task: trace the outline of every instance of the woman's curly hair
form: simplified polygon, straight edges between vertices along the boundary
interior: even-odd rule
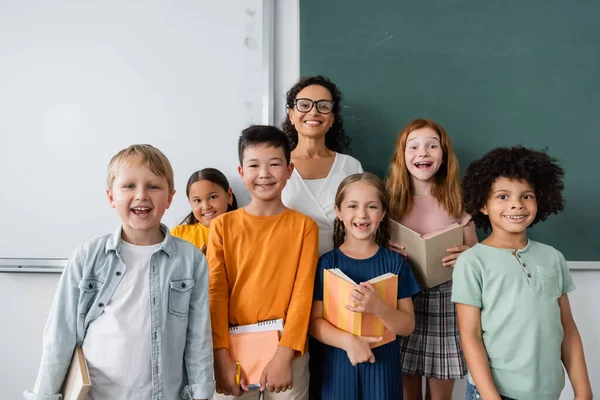
[[[519,180],[526,180],[532,187],[535,193],[538,208],[536,216],[530,226],[545,220],[552,214],[557,214],[564,209],[564,201],[562,193],[564,186],[563,180],[564,172],[558,161],[542,151],[536,151],[520,146],[509,148],[495,148],[481,158],[472,162],[467,168],[462,183],[462,190],[465,209],[472,217],[476,226],[485,231],[491,230],[491,224],[488,216],[479,211],[487,202],[493,185],[497,178],[502,177]]]
[[[295,105],[296,95],[307,86],[318,85],[327,89],[332,96],[334,121],[332,126],[327,132],[325,138],[326,147],[331,150],[337,152],[342,152],[347,149],[350,143],[350,139],[346,136],[343,124],[343,120],[340,114],[341,107],[342,95],[336,85],[327,78],[321,75],[305,77],[301,78],[286,94],[286,110],[292,109]],[[291,149],[294,150],[298,142],[298,133],[286,114],[285,119],[282,124],[282,129],[286,134],[290,141]]]

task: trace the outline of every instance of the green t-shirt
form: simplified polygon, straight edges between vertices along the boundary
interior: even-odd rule
[[[484,342],[494,382],[500,394],[516,399],[557,400],[564,386],[564,372],[561,360],[561,347],[563,335],[558,297],[575,289],[567,264],[562,254],[551,246],[528,240],[527,246],[520,250],[502,249],[478,244],[461,254],[457,261],[453,274],[452,302],[481,307],[481,324]],[[474,383],[469,373],[468,382]]]

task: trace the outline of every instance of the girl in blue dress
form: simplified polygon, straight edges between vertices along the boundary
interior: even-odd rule
[[[330,324],[323,316],[323,274],[325,269],[337,268],[358,284],[353,290],[346,306],[348,310],[361,313],[371,313],[378,317],[390,331],[401,336],[408,336],[414,329],[414,311],[411,297],[420,290],[407,262],[403,256],[386,248],[389,237],[387,209],[388,203],[384,184],[379,177],[371,173],[349,175],[341,182],[335,198],[334,249],[320,257],[316,278],[309,334],[324,344],[324,358],[322,374],[322,399],[367,400],[383,400],[402,399],[401,361],[398,337],[392,342],[371,349],[371,344],[381,341],[382,337],[359,337],[343,331]],[[392,273],[398,276],[397,308],[388,306],[367,281],[386,273]]]

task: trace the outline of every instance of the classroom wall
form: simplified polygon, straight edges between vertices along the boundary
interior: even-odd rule
[[[34,382],[41,353],[41,341],[44,325],[59,277],[57,274],[0,273],[0,318],[3,328],[0,335],[0,399],[18,399],[25,388],[31,388]],[[275,12],[275,69],[274,73],[275,105],[275,121],[279,123],[285,114],[284,99],[285,91],[299,78],[299,0],[277,0]],[[600,302],[600,292],[595,291],[600,285],[600,269],[587,271],[573,271],[573,277],[578,289],[570,296],[576,321],[579,326],[588,358],[588,365],[596,394],[600,394],[600,357],[590,358],[590,354],[600,355],[598,340],[600,336],[600,319],[595,308]],[[457,382],[454,399],[464,399],[464,382]],[[573,399],[572,392],[568,384],[560,400]]]
[[[22,399],[22,392],[33,387],[41,355],[43,329],[59,278],[59,274],[27,273],[0,273],[0,320],[3,327],[0,334],[0,399]],[[275,9],[274,90],[274,121],[279,124],[285,115],[285,92],[299,76],[298,13],[298,0],[277,0]],[[98,193],[100,197],[105,193]],[[236,148],[230,149],[235,152]]]

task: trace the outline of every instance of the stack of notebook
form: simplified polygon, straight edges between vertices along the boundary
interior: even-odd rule
[[[256,324],[237,326],[233,326],[229,328],[229,350],[231,358],[240,364],[241,379],[251,388],[260,387],[259,381],[265,367],[275,354],[279,343],[280,336],[283,330],[283,319],[262,321]]]

